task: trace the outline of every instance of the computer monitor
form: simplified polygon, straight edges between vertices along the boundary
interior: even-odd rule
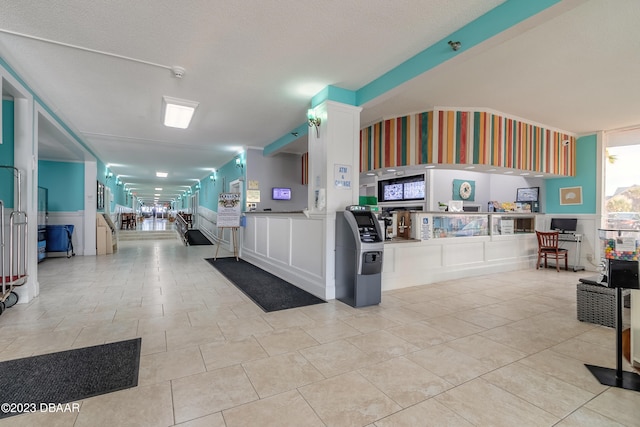
[[[577,218],[552,218],[551,220],[550,229],[559,231],[562,233],[574,233],[577,229]]]

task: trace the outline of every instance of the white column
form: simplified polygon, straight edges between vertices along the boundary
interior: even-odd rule
[[[86,160],[84,164],[84,179],[85,183],[83,227],[84,231],[84,256],[96,256],[96,224],[97,202],[97,164],[95,160],[90,161]]]
[[[359,203],[359,163],[360,149],[359,145],[360,115],[361,108],[332,101],[324,101],[313,109],[321,121],[318,133],[314,127],[309,129],[309,193],[308,205],[310,216],[322,219],[325,223],[324,249],[325,247],[324,277],[326,284],[324,297],[328,300],[335,298],[335,224],[336,212],[344,210],[346,206]]]
[[[33,100],[29,98],[14,98],[14,166],[22,172],[21,199],[22,206],[17,206],[17,199],[14,204],[14,209],[21,209],[26,211],[28,219],[27,258],[27,273],[29,277],[25,284],[15,289],[19,297],[19,303],[26,303],[39,294],[39,287],[37,273],[37,234],[37,188],[38,184],[37,169],[37,140],[34,136],[34,127],[35,116],[33,108]]]

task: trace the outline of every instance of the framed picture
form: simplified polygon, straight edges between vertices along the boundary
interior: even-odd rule
[[[101,183],[98,180],[97,185],[97,210],[100,211],[104,210],[104,208],[105,186]]]
[[[559,189],[560,195],[560,205],[583,205],[582,189],[581,185],[576,187],[565,187]]]

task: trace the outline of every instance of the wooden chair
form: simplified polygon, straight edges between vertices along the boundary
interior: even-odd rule
[[[544,267],[547,268],[547,261],[548,257],[555,258],[556,266],[558,272],[560,261],[563,257],[565,261],[565,270],[568,270],[568,250],[563,248],[559,248],[559,232],[556,231],[552,232],[544,232],[536,231],[536,233],[538,244],[538,252],[536,265],[536,269],[539,269],[542,258],[544,258]]]

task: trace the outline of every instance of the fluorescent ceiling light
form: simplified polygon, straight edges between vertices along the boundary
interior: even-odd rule
[[[164,96],[163,97],[163,122],[165,126],[183,129],[186,129],[189,125],[196,108],[198,107],[199,103],[197,102]]]
[[[465,167],[465,169],[473,169],[476,167],[474,166],[469,166]]]
[[[425,169],[435,168],[435,165],[428,165],[424,167],[426,168]]]
[[[166,172],[156,172],[156,176],[162,178],[166,178],[168,175],[168,173]]]
[[[157,191],[161,191],[164,189],[162,188],[156,187],[155,190]]]

